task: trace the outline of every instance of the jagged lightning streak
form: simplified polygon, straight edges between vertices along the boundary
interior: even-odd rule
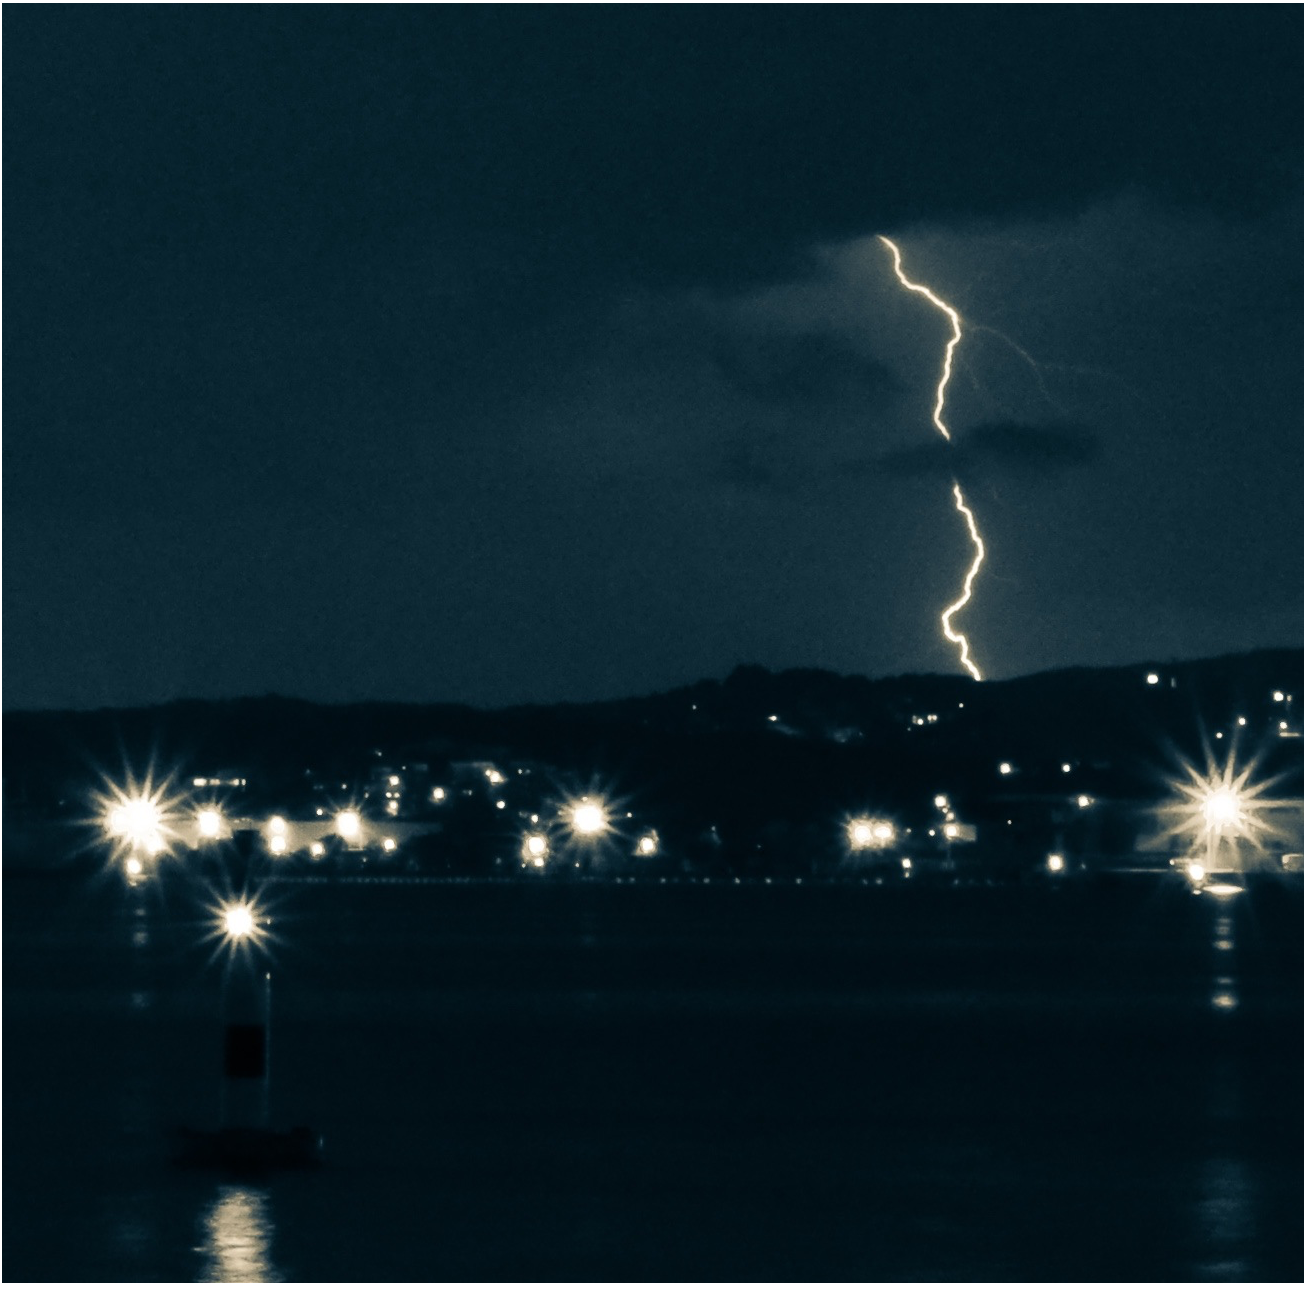
[[[985,549],[973,513],[966,504],[959,482],[953,480],[953,493],[956,509],[964,516],[976,553],[964,581],[961,595],[940,615],[945,638],[960,648],[960,661],[975,680],[982,680],[982,675],[969,655],[969,642],[965,634],[954,631],[951,624],[953,616],[970,601],[974,580],[985,558]],[[892,240],[881,235],[879,240],[891,251],[895,273],[903,287],[922,296],[948,316],[954,332],[946,347],[942,371],[937,388],[933,424],[946,441],[951,441],[951,436],[942,418],[945,405],[947,388],[951,379],[954,350],[962,338],[961,320],[957,312],[926,287],[910,281],[903,273],[900,250]]]

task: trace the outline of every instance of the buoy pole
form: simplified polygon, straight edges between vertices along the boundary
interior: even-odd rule
[[[220,1126],[225,1129],[268,1129],[270,1122],[270,1056],[271,974],[249,961],[230,961],[224,977],[222,996],[222,1059],[223,1073],[220,1098]]]

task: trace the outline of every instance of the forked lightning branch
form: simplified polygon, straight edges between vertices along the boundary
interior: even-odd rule
[[[985,548],[973,513],[966,503],[959,483],[954,479],[952,487],[955,507],[964,517],[970,537],[975,549],[975,555],[964,579],[960,596],[942,612],[941,621],[945,638],[959,648],[961,663],[976,681],[982,680],[981,672],[970,657],[969,642],[965,634],[952,629],[952,619],[971,600],[973,584],[985,558]],[[907,290],[923,296],[946,315],[952,324],[952,336],[946,345],[942,369],[936,392],[936,399],[932,419],[934,426],[946,441],[951,441],[951,435],[943,419],[948,385],[951,379],[954,350],[963,337],[958,313],[926,287],[910,281],[903,273],[900,250],[891,239],[881,236],[880,241],[891,251],[895,272],[900,282]]]

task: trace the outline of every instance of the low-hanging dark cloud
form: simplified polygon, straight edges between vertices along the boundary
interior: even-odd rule
[[[869,471],[902,478],[950,478],[961,475],[985,475],[1001,473],[1024,477],[1049,478],[1095,465],[1102,458],[1101,442],[1089,428],[1071,423],[1027,424],[1011,421],[980,424],[959,433],[951,442],[936,440],[883,453],[868,464]]]
[[[740,334],[719,336],[711,355],[718,373],[731,387],[758,402],[791,406],[833,402],[856,394],[870,407],[884,405],[902,386],[891,369],[870,355],[858,353],[838,335],[817,331],[791,335]]]

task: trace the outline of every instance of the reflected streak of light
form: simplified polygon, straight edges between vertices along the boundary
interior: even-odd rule
[[[273,1227],[269,1213],[267,1192],[261,1189],[236,1185],[223,1185],[202,1216],[205,1235],[204,1243],[196,1249],[206,1259],[200,1279],[209,1282],[240,1283],[263,1283],[278,1282],[285,1279],[272,1262],[271,1250]]]

